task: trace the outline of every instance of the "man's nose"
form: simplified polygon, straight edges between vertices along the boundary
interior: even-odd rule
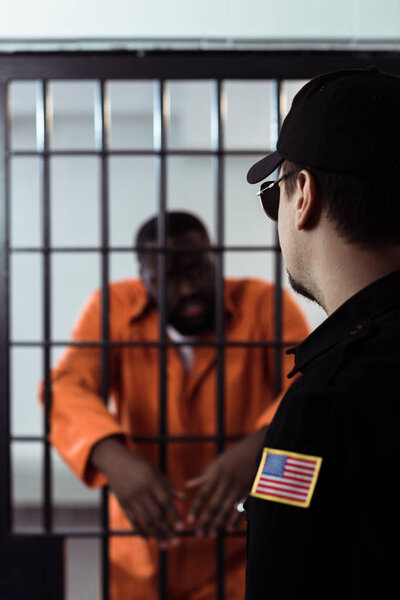
[[[181,296],[190,296],[197,292],[197,285],[195,281],[191,278],[184,277],[186,278],[181,278],[179,285],[179,292]]]

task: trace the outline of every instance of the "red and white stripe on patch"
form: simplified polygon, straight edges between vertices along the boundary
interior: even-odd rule
[[[289,504],[306,508],[310,505],[311,500],[317,481],[322,461],[321,457],[307,455],[267,448],[264,448],[259,468],[252,488],[251,495],[262,499]]]

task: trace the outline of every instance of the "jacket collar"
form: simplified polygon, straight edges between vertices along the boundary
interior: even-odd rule
[[[295,367],[287,376],[292,378],[297,372],[302,372],[311,361],[346,338],[361,336],[366,334],[370,321],[376,317],[400,305],[400,271],[395,271],[369,285],[346,301],[299,345],[286,351],[286,354],[295,354]]]

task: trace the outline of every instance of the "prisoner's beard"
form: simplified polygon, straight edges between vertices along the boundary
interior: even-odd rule
[[[179,317],[175,317],[172,315],[167,315],[167,322],[182,335],[187,336],[194,336],[209,332],[213,330],[215,321],[213,313],[207,312],[205,315],[196,319],[183,319]]]

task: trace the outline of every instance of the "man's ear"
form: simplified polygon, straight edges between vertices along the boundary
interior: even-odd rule
[[[298,230],[308,229],[314,224],[318,213],[318,209],[319,205],[317,197],[316,181],[308,170],[301,170],[297,177],[295,207],[295,225]]]

